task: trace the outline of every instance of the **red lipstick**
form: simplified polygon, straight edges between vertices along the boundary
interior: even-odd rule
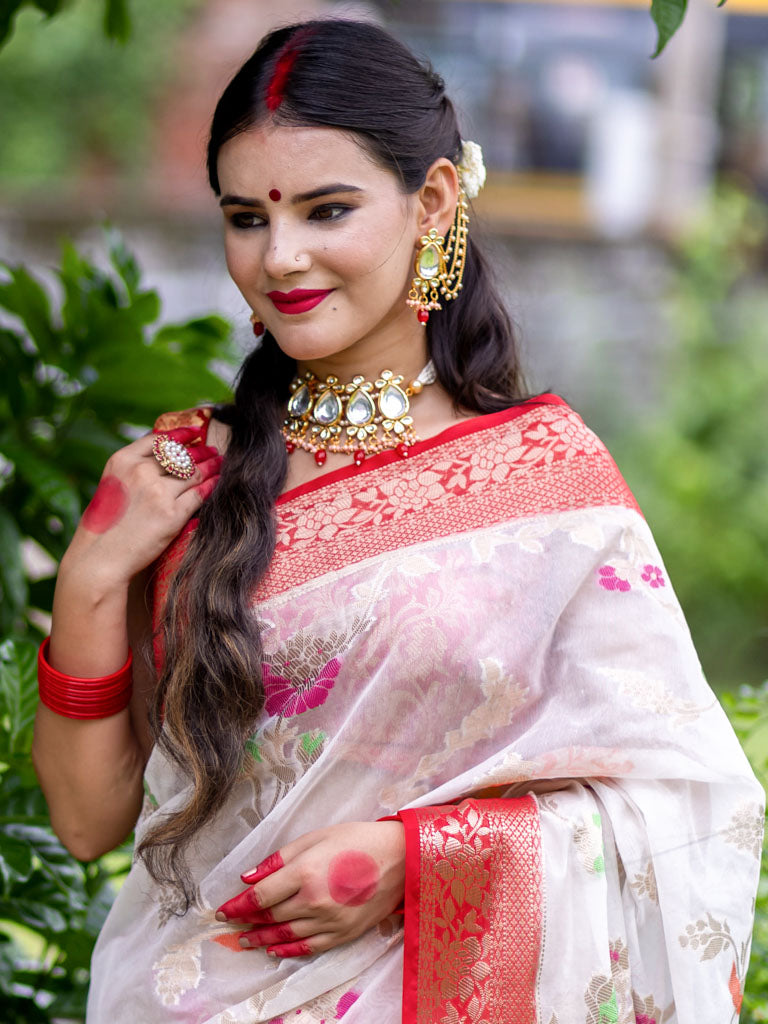
[[[313,290],[305,289],[295,289],[289,292],[274,291],[267,293],[267,297],[271,300],[279,312],[287,314],[297,314],[307,312],[315,307],[329,294],[336,289]]]

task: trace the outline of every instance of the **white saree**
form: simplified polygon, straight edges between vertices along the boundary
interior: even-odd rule
[[[390,452],[287,493],[278,501],[279,545],[256,602],[264,626],[266,706],[248,745],[247,771],[214,822],[202,832],[189,857],[199,890],[198,903],[184,916],[175,916],[173,899],[136,863],[115,902],[94,953],[88,1024],[325,1024],[343,1018],[346,1024],[694,1024],[736,1021],[746,972],[762,835],[763,794],[702,672],[657,549],[626,485],[600,442],[558,397],[545,396],[507,411],[466,421],[415,447],[407,461]],[[242,888],[238,876],[302,833],[337,822],[371,820],[402,812],[408,841],[404,971],[403,919],[394,915],[356,941],[317,956],[275,962],[260,950],[240,950],[237,926],[216,922],[215,909]],[[138,831],[188,798],[188,783],[155,750],[146,769],[147,798]],[[185,543],[183,535],[169,551],[157,589],[157,608]],[[204,440],[208,410],[160,418],[158,429],[197,422]]]

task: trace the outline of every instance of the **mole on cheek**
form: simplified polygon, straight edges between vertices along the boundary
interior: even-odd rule
[[[276,189],[271,189],[269,192],[269,198],[274,202],[279,202],[282,198],[280,190]]]
[[[128,506],[129,500],[127,489],[117,477],[109,475],[102,479],[91,501],[84,511],[81,522],[84,528],[94,533],[104,533],[117,523],[123,516]]]
[[[336,903],[347,906],[359,906],[369,901],[376,893],[380,876],[378,866],[372,857],[360,851],[349,850],[341,852],[332,859],[329,866],[327,880],[330,894]]]

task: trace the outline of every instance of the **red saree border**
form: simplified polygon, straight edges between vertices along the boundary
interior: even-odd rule
[[[462,804],[402,810],[399,815],[406,833],[406,871],[403,1000],[402,1024],[458,1024],[467,1020],[483,1024],[537,1024],[536,989],[542,937],[542,857],[538,806],[532,796],[514,799],[464,800]]]
[[[418,442],[409,448],[409,458],[413,458],[449,442],[513,420],[538,405],[560,406],[569,408],[563,399],[551,393],[545,393],[498,412],[475,416],[446,428],[434,436]],[[314,480],[310,480],[280,495],[276,503],[278,507],[327,486],[332,486],[350,478],[360,479],[365,473],[378,470],[385,466],[402,463],[403,458],[394,451],[386,451],[367,459],[359,467],[352,464],[330,472]]]
[[[615,505],[640,512],[632,494],[603,444],[560,397],[546,394],[500,412],[465,420],[414,446],[408,460],[388,451],[372,458],[358,468],[350,464],[283,494],[276,504],[278,539],[272,563],[255,596],[261,602],[318,578],[371,558],[436,540],[539,515]],[[176,570],[197,521],[193,519],[160,559],[156,580],[156,608],[162,607],[171,573]],[[158,419],[155,430],[185,425],[198,426],[204,440],[211,408],[166,414]]]
[[[483,419],[483,429],[476,429],[476,420],[460,423],[405,460],[387,454],[387,461],[360,474],[352,467],[320,480],[277,506],[278,540],[270,568],[256,595],[261,602],[325,575],[388,552],[404,552],[409,547],[534,516],[613,505],[640,511],[627,485],[601,441],[564,402],[521,405]]]

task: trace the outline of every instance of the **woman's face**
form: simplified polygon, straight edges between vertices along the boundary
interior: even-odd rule
[[[227,263],[230,274],[251,308],[274,336],[285,353],[318,372],[378,374],[384,368],[416,374],[424,363],[426,348],[425,333],[407,302],[422,213],[417,198],[403,195],[393,174],[377,165],[355,141],[339,129],[266,126],[240,134],[223,145],[218,158]]]

